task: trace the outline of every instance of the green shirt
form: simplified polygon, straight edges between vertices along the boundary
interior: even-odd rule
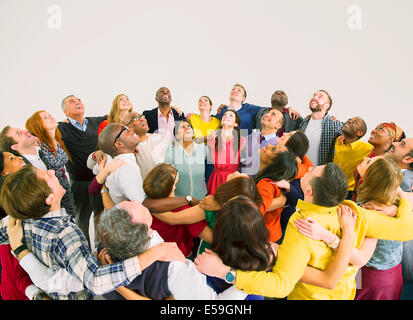
[[[216,211],[210,211],[204,210],[205,218],[209,227],[212,229],[215,223],[216,219]],[[202,254],[205,250],[207,248],[209,249],[211,245],[211,244],[202,240],[199,247],[198,254]]]

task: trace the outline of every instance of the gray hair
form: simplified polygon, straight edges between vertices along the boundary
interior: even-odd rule
[[[115,206],[106,212],[106,210],[100,215],[98,224],[96,226],[97,237],[103,247],[107,249],[109,255],[114,259],[121,261],[138,255],[144,252],[148,248],[150,240],[148,233],[148,225],[141,223],[133,223],[130,214],[125,210]]]
[[[65,110],[66,108],[65,100],[70,97],[74,97],[74,95],[72,94],[68,96],[63,99],[61,105],[62,110]]]

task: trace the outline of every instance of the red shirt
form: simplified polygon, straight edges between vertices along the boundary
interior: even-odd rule
[[[26,288],[30,285],[33,284],[29,276],[19,264],[18,260],[12,255],[10,245],[0,245],[0,249],[1,273],[0,294],[3,300],[29,300],[25,293]]]
[[[183,225],[170,225],[160,220],[153,215],[153,220],[151,228],[157,231],[162,238],[163,238],[165,242],[176,242],[179,248],[186,257],[191,254],[193,247],[193,242],[204,229],[207,225],[206,219],[198,223]],[[171,211],[178,212],[187,208],[190,208],[190,206],[186,205],[182,207]]]
[[[104,122],[103,120],[99,126],[98,131],[98,135],[100,135],[100,134],[103,130],[108,124],[108,120],[104,120]]]

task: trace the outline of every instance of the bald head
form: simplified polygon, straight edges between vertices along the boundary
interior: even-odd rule
[[[123,125],[118,123],[111,123],[113,124],[108,124],[102,131],[98,138],[98,149],[99,149],[105,153],[110,155],[112,157],[116,156],[118,153],[118,151],[115,145],[114,146],[114,141],[116,137],[120,132],[122,129]]]

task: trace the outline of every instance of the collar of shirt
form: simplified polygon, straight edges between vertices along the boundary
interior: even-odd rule
[[[337,140],[339,146],[343,146],[344,145],[349,146],[352,150],[356,148],[360,143],[362,143],[364,142],[360,139],[357,140],[349,144],[344,144],[344,135],[341,135]]]
[[[68,118],[68,119],[72,125],[82,131],[86,131],[88,123],[88,121],[85,117],[84,120],[83,126],[80,122],[79,122],[69,117]]]
[[[227,109],[229,110],[233,110],[237,112],[241,109],[242,109],[243,105],[244,107],[244,102],[243,104],[242,102],[240,106],[236,108],[231,108],[229,105]]]
[[[158,109],[158,118],[162,117],[166,119],[166,118],[161,112],[159,108]],[[172,109],[171,107],[168,115],[169,116],[173,117],[173,114]]]
[[[134,153],[127,153],[123,154],[120,154],[114,157],[114,159],[119,159],[123,160],[128,163],[135,165],[137,164],[136,159],[136,157]]]
[[[336,210],[338,206],[331,207],[327,207],[321,206],[298,199],[298,201],[296,207],[297,210],[306,210],[319,213],[331,213],[332,211],[336,211]]]
[[[263,136],[266,141],[267,141],[277,137],[277,134],[275,133],[267,135],[262,135],[262,138]]]
[[[64,208],[61,208],[61,209],[53,211],[51,211],[41,217],[42,218],[52,218],[68,216],[68,214]]]
[[[25,154],[21,156],[23,156],[35,167],[40,169],[47,170],[47,166],[46,165],[41,158],[39,153],[40,149],[40,147],[36,147],[36,154]]]

